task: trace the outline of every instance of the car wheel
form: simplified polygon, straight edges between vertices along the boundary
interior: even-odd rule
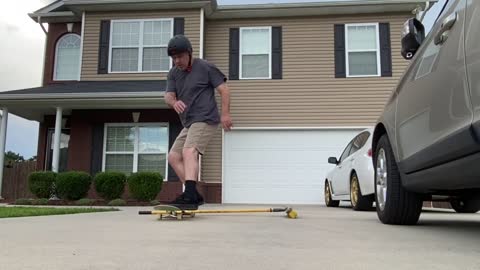
[[[480,201],[478,200],[472,200],[458,199],[454,199],[450,201],[450,203],[453,209],[458,213],[477,213],[480,209]]]
[[[340,202],[341,201],[336,200],[332,200],[332,198],[330,188],[328,181],[325,181],[324,192],[325,203],[327,207],[338,207]]]
[[[375,195],[377,214],[381,222],[385,224],[408,225],[413,225],[417,223],[421,213],[423,201],[420,195],[406,190],[402,185],[401,181],[401,177],[396,163],[391,145],[386,134],[379,139],[375,153]]]
[[[351,177],[350,186],[350,199],[353,210],[358,211],[366,211],[371,209],[373,204],[373,201],[370,196],[362,196],[361,192],[360,187],[359,181],[357,176],[354,172]]]

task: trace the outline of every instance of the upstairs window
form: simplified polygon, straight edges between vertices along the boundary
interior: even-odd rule
[[[349,77],[380,76],[380,66],[379,33],[378,24],[374,23],[375,24],[347,24],[345,31],[346,48],[347,76]]]
[[[272,64],[271,59],[272,48],[271,35],[271,27],[252,27],[250,28],[240,28],[240,69],[241,79],[271,79],[271,68]]]
[[[54,76],[54,80],[79,80],[80,76],[80,49],[81,39],[79,35],[75,34],[67,34],[62,37],[58,40],[56,48],[55,61]]]
[[[110,39],[110,72],[116,73],[127,72],[167,72],[171,67],[172,62],[170,60],[167,53],[167,48],[169,40],[173,37],[173,31],[174,23],[173,19],[150,19],[148,20],[120,20],[112,21],[112,29]]]

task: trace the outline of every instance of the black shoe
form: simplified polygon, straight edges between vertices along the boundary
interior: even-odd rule
[[[197,191],[196,194],[197,192],[197,197],[198,205],[203,205],[204,203],[204,199],[202,195]]]
[[[194,194],[193,198],[189,197],[184,193],[179,196],[173,201],[168,204],[179,208],[183,210],[196,210],[198,209],[199,201],[196,194],[195,196]]]

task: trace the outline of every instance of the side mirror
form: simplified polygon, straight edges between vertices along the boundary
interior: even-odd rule
[[[403,27],[401,44],[402,46],[401,53],[404,58],[408,60],[412,59],[419,48],[423,42],[425,38],[425,29],[423,25],[420,21],[415,18],[411,18],[405,22]]]
[[[336,157],[331,157],[328,159],[328,163],[338,165],[338,161]]]

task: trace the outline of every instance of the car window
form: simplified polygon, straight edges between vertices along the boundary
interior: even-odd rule
[[[368,132],[363,132],[356,137],[355,137],[353,141],[352,142],[352,146],[349,155],[351,155],[356,152],[364,146],[370,135],[370,133]]]
[[[339,161],[340,163],[344,160],[349,156],[350,151],[353,141],[353,139],[347,146],[344,150],[341,156]]]

